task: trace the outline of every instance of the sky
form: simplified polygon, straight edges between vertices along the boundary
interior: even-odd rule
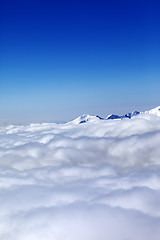
[[[0,121],[15,122],[67,121],[85,113],[93,115],[98,114],[104,117],[111,113],[122,114],[126,112],[137,110],[142,111],[160,105],[159,91],[160,87],[160,58],[160,28],[159,1],[133,0],[93,1],[42,1],[28,0],[18,1],[2,0],[0,4]]]

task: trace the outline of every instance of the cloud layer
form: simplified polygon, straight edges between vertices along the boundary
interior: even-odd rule
[[[150,114],[142,114],[131,119],[115,120],[100,120],[79,124],[72,122],[65,124],[46,123],[42,124],[32,124],[28,126],[11,126],[0,129],[0,240],[39,240],[43,239],[52,240],[107,240],[159,240],[160,232],[160,130],[160,118]]]

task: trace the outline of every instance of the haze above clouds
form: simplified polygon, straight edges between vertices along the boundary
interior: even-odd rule
[[[63,124],[48,123],[17,126],[12,125],[0,129],[0,240],[39,240],[43,239],[52,240],[119,240],[159,240],[160,232],[160,143],[160,128],[159,107],[155,110],[137,115],[131,119],[113,120],[101,120],[95,117],[90,117],[86,123],[79,124],[78,120]]]

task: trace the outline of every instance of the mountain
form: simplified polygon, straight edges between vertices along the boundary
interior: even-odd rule
[[[146,114],[152,114],[157,116],[160,117],[160,106],[157,107],[152,109],[148,111],[143,112]]]
[[[118,119],[122,118],[118,115],[110,114],[112,115],[108,115],[106,118],[106,120],[114,119]]]
[[[106,119],[108,120],[113,119],[117,119],[130,118],[128,119],[132,118],[132,117],[137,115],[141,113],[137,111],[136,111],[122,115],[121,116],[112,114],[107,116]]]
[[[78,118],[75,119],[68,123],[76,124],[80,124],[88,122],[93,122],[98,121],[104,119],[98,116],[99,115],[95,116],[92,116],[87,114],[83,114],[83,115],[78,117]]]
[[[88,122],[99,122],[101,120],[116,120],[116,119],[120,120],[127,119],[131,119],[131,118],[141,114],[152,114],[157,116],[160,117],[160,106],[157,107],[152,109],[148,111],[142,112],[136,111],[122,115],[111,114],[109,115],[105,118],[100,117],[99,115],[93,116],[86,114],[82,114],[84,115],[80,116],[77,118],[67,123],[71,124],[69,123],[76,124],[82,124]]]

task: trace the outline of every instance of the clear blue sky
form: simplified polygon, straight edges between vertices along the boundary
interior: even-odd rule
[[[136,0],[84,1],[59,1],[24,0],[14,1],[2,0],[0,3],[0,119],[12,122],[37,121],[66,121],[84,113],[97,114],[104,116],[110,113],[121,113],[136,110],[143,110],[160,104],[160,10],[159,1]]]

